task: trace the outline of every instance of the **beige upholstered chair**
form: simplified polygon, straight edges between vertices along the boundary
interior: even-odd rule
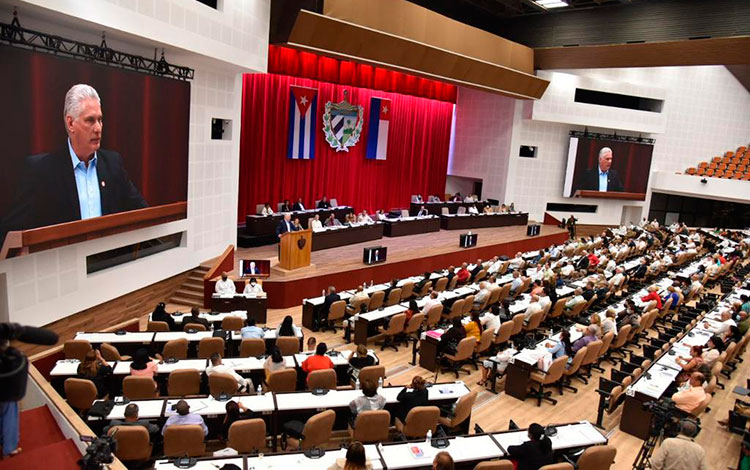
[[[97,396],[97,390],[95,384],[89,379],[67,378],[64,383],[64,390],[66,395],[66,399],[69,405],[75,409],[82,415],[88,412]]]
[[[113,426],[108,431],[108,435],[115,435],[115,440],[117,443],[117,448],[115,452],[116,457],[121,461],[130,462],[144,461],[150,459],[153,448],[148,431],[144,426]]]
[[[168,323],[161,321],[148,321],[146,331],[153,332],[169,332],[169,327]]]
[[[444,354],[443,358],[449,362],[449,370],[454,372],[457,379],[460,372],[470,373],[468,370],[460,368],[464,363],[471,362],[476,342],[476,338],[472,336],[461,339],[454,354]]]
[[[395,343],[396,337],[404,332],[404,328],[406,319],[406,315],[402,313],[392,316],[387,328],[379,327],[379,332],[386,337],[381,344],[381,351],[385,349],[385,347],[391,347],[398,352],[398,348]]]
[[[390,292],[386,301],[386,306],[391,306],[397,304],[401,299],[401,295],[402,289],[400,288],[395,288],[390,291]]]
[[[385,366],[381,365],[375,365],[371,366],[366,366],[361,369],[358,378],[362,384],[365,380],[370,380],[374,383],[378,383],[380,378],[385,379],[386,375],[386,371]]]
[[[272,372],[267,379],[267,385],[265,388],[266,391],[270,391],[278,393],[292,392],[296,390],[297,382],[297,371],[294,369],[285,369]]]
[[[214,354],[218,354],[223,357],[225,349],[225,343],[224,338],[218,337],[207,337],[200,340],[198,346],[198,358],[210,358]]]
[[[337,377],[334,369],[325,369],[323,370],[316,370],[309,373],[307,377],[307,386],[308,390],[319,389],[336,390],[336,381]]]
[[[266,448],[266,425],[263,419],[258,418],[254,419],[240,420],[234,422],[230,427],[228,433],[228,446],[240,453],[248,453],[262,451]]]
[[[87,340],[69,340],[64,343],[64,353],[66,359],[78,359],[79,361],[83,361],[86,355],[92,348],[90,342]]]
[[[304,439],[300,440],[292,437],[287,437],[287,446],[296,449],[306,450],[318,446],[327,442],[331,437],[336,415],[334,411],[329,409],[315,415],[308,419],[302,432]]]
[[[222,393],[230,396],[235,395],[238,389],[238,384],[234,377],[231,375],[223,373],[213,373],[208,376],[209,390],[211,395],[215,398],[219,397]]]
[[[293,336],[286,337],[280,337],[276,339],[275,346],[278,347],[282,355],[287,356],[297,354],[300,350],[300,342],[298,338]]]
[[[460,434],[459,426],[470,417],[472,409],[476,400],[478,394],[477,389],[461,397],[460,397],[456,403],[452,416],[448,417],[440,417],[438,423],[448,431],[458,431]]]
[[[170,372],[167,385],[168,395],[173,396],[179,396],[196,395],[200,393],[200,383],[201,379],[200,374],[196,369],[178,369]]]
[[[264,339],[258,338],[246,338],[241,341],[239,353],[240,357],[256,357],[265,355],[266,345]]]
[[[369,310],[374,310],[378,309],[383,306],[384,302],[384,295],[385,295],[384,291],[375,291],[370,297]]]
[[[395,419],[395,425],[397,430],[404,435],[407,439],[422,438],[426,435],[428,430],[431,430],[433,434],[435,433],[440,415],[439,407],[433,406],[418,406],[411,409],[403,422],[398,418]]]
[[[174,358],[179,360],[187,358],[187,354],[189,342],[186,338],[178,338],[180,339],[169,340],[164,346],[162,351],[162,355],[165,359],[168,358]]]
[[[605,445],[603,446],[593,446],[586,449],[579,458],[577,464],[577,468],[580,470],[609,470],[614,463],[614,461],[617,451],[616,447],[609,445]]]
[[[505,459],[497,460],[481,462],[474,466],[474,470],[514,470],[514,466],[512,461]]]
[[[103,358],[107,361],[113,362],[116,361],[125,361],[133,359],[129,356],[121,356],[117,348],[109,343],[102,343],[100,346],[100,351]]]
[[[225,331],[237,331],[242,329],[244,325],[244,322],[242,318],[238,316],[227,316],[222,319],[221,328]]]
[[[205,454],[205,449],[204,434],[202,426],[198,424],[193,424],[189,425],[169,425],[164,432],[164,457],[199,457]]]
[[[389,440],[388,439],[390,420],[390,413],[386,410],[367,410],[359,413],[356,417],[353,428],[349,424],[348,431],[352,440],[364,443],[377,443]]]
[[[557,383],[562,379],[569,356],[563,355],[554,360],[546,373],[542,371],[535,371],[531,372],[530,379],[532,383],[538,385],[538,390],[531,395],[537,398],[537,405],[541,406],[542,400],[550,401],[553,405],[557,405],[557,401],[551,397],[549,392],[545,392],[544,389],[545,385],[552,385]]]
[[[158,397],[158,390],[157,385],[153,378],[142,376],[128,376],[123,379],[122,387],[123,389],[123,396],[131,400],[138,400]]]

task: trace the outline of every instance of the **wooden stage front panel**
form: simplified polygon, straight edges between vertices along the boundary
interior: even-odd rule
[[[508,227],[471,230],[479,235],[477,247],[466,249],[459,248],[459,233],[447,231],[385,239],[314,252],[311,257],[312,268],[283,273],[274,270],[271,277],[263,282],[264,289],[268,294],[268,308],[285,308],[300,305],[305,298],[319,296],[322,290],[333,284],[339,290],[347,290],[366,282],[385,282],[395,277],[401,278],[466,262],[472,262],[479,258],[485,260],[497,255],[513,256],[516,252],[533,250],[564,242],[568,237],[567,231],[551,226],[542,226],[541,235],[534,237],[526,236],[526,226],[513,226]],[[254,248],[237,248],[237,259],[271,259],[277,257],[277,247],[274,245]],[[388,262],[370,266],[362,263],[363,247],[377,245],[388,247]]]

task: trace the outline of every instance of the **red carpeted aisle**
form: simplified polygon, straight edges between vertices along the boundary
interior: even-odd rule
[[[23,469],[34,469],[53,468],[57,470],[75,470],[79,468],[77,462],[81,456],[75,444],[70,439],[66,439],[46,406],[42,406],[34,409],[23,411],[20,417],[20,425],[21,433],[19,446],[24,450],[20,455],[11,458],[0,460],[0,470]]]

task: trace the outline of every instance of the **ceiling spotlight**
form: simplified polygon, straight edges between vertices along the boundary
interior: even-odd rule
[[[569,6],[567,2],[562,0],[532,0],[533,3],[543,8],[548,9],[567,7]]]

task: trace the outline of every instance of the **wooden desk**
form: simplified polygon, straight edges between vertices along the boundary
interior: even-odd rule
[[[254,215],[246,215],[245,234],[253,236],[275,236],[276,227],[283,217],[282,213],[276,213],[270,216]],[[296,211],[291,213],[292,220],[298,217],[303,228],[307,228],[309,219],[313,218],[318,213],[322,222],[334,213],[335,218],[343,222],[345,219],[346,215],[354,212],[353,208],[349,206],[340,206],[332,209],[311,209],[304,211]]]
[[[477,202],[471,203],[443,201],[445,202],[437,202],[411,203],[409,212],[411,216],[416,216],[423,205],[427,209],[428,214],[442,216],[443,208],[447,208],[450,214],[457,214],[458,208],[462,207],[468,210],[468,208],[474,206],[481,212],[488,203],[484,202]]]
[[[504,391],[508,395],[523,401],[526,399],[528,387],[530,383],[530,373],[533,367],[521,361],[517,361],[514,363],[509,363],[505,371],[505,375],[506,377]]]
[[[441,228],[445,230],[463,230],[477,228],[498,227],[516,225],[526,225],[528,222],[528,213],[517,213],[511,214],[477,214],[455,215],[441,215]]]
[[[425,338],[420,340],[419,351],[419,366],[428,370],[434,372],[439,365],[437,360],[439,340],[431,336],[425,336]]]
[[[382,238],[383,234],[383,222],[377,222],[372,224],[365,224],[313,232],[312,237],[312,251],[315,251],[337,247],[365,242]]]
[[[245,311],[248,318],[253,318],[257,324],[265,324],[267,320],[267,297],[248,297],[240,294],[232,297],[224,297],[212,296],[211,311],[222,312]]]
[[[423,233],[438,232],[440,229],[440,218],[436,216],[428,217],[404,219],[387,219],[384,221],[384,236],[389,237],[396,237]]]

